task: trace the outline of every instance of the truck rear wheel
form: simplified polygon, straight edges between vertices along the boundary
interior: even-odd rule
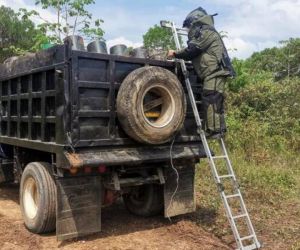
[[[55,230],[56,218],[56,187],[55,182],[50,172],[50,164],[43,162],[32,162],[27,165],[22,175],[21,183],[20,188],[20,204],[23,217],[25,224],[29,231],[36,233],[45,233],[50,232]]]
[[[180,130],[184,121],[186,110],[186,101],[182,85],[175,75],[170,71],[160,67],[149,66],[135,70],[128,75],[121,85],[117,98],[117,112],[120,123],[127,134],[132,138],[139,142],[151,144],[160,144],[168,142],[176,132]]]
[[[156,215],[162,212],[163,210],[164,205],[163,200],[163,187],[164,186],[160,185],[150,184],[152,185],[146,185],[135,187],[134,188],[129,194],[125,194],[123,197],[124,202],[127,209],[133,214],[140,216],[146,217]]]

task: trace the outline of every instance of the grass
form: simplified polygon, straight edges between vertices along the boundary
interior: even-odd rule
[[[229,153],[250,215],[260,240],[265,243],[265,249],[300,249],[300,122],[299,102],[300,98],[300,80],[296,77],[288,81],[274,82],[272,77],[262,78],[252,75],[245,79],[246,83],[238,92],[227,91],[226,112],[226,120],[229,131],[226,136],[226,143],[229,149]],[[202,160],[197,169],[196,183],[197,191],[198,211],[195,220],[209,231],[221,238],[229,244],[233,242],[232,234],[223,206],[206,160]],[[220,165],[219,174],[225,174],[224,170],[225,166]],[[217,155],[220,155],[213,144],[211,148]],[[254,77],[258,79],[253,82]]]
[[[243,151],[233,149],[230,154],[231,159],[245,199],[250,214],[260,239],[266,243],[266,249],[300,249],[300,171],[299,167],[300,161],[300,156],[292,153],[289,156],[285,154],[274,154],[263,161],[249,160],[249,156]],[[232,233],[226,218],[222,203],[211,175],[210,169],[206,160],[203,160],[198,166],[196,178],[197,198],[199,210],[196,220],[209,231],[213,232],[217,236],[225,240],[228,244],[232,244]],[[220,172],[222,172],[222,166],[220,166]]]

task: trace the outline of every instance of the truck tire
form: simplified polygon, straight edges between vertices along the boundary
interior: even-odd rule
[[[163,185],[151,184],[149,185],[145,185],[136,187],[128,194],[123,195],[123,200],[128,211],[136,215],[146,217],[153,216],[159,214],[163,211],[164,204],[163,195]]]
[[[51,232],[55,230],[56,222],[56,187],[54,179],[50,172],[51,168],[50,163],[40,162],[32,162],[27,165],[22,175],[20,189],[20,204],[23,217],[25,224],[29,231],[40,234],[45,233]]]
[[[161,67],[147,66],[133,71],[127,76],[121,85],[117,98],[117,112],[119,121],[127,134],[136,141],[149,144],[162,144],[170,141],[175,133],[181,129],[185,118],[186,110],[186,101],[184,92],[181,84],[174,73]]]

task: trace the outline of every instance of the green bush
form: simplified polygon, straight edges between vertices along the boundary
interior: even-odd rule
[[[294,79],[277,83],[272,82],[272,79],[262,81],[248,84],[237,93],[229,91],[227,99],[227,122],[229,130],[229,134],[228,139],[231,146],[237,148],[241,148],[248,152],[266,150],[278,152],[291,151],[296,152],[300,150],[300,78],[294,78]]]

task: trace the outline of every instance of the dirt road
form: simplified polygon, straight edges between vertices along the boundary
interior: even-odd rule
[[[0,188],[0,249],[3,250],[19,249],[24,250],[47,249],[90,249],[95,250],[99,249],[103,250],[132,249],[136,250],[143,249],[159,250],[162,249],[166,250],[173,249],[179,250],[184,249],[231,249],[212,235],[206,232],[191,221],[186,217],[177,218],[172,223],[162,217],[148,218],[139,218],[128,213],[121,203],[109,208],[103,209],[103,232],[74,241],[69,241],[61,243],[57,242],[54,234],[40,236],[29,233],[24,227],[18,203],[18,186],[14,185],[2,185]]]

